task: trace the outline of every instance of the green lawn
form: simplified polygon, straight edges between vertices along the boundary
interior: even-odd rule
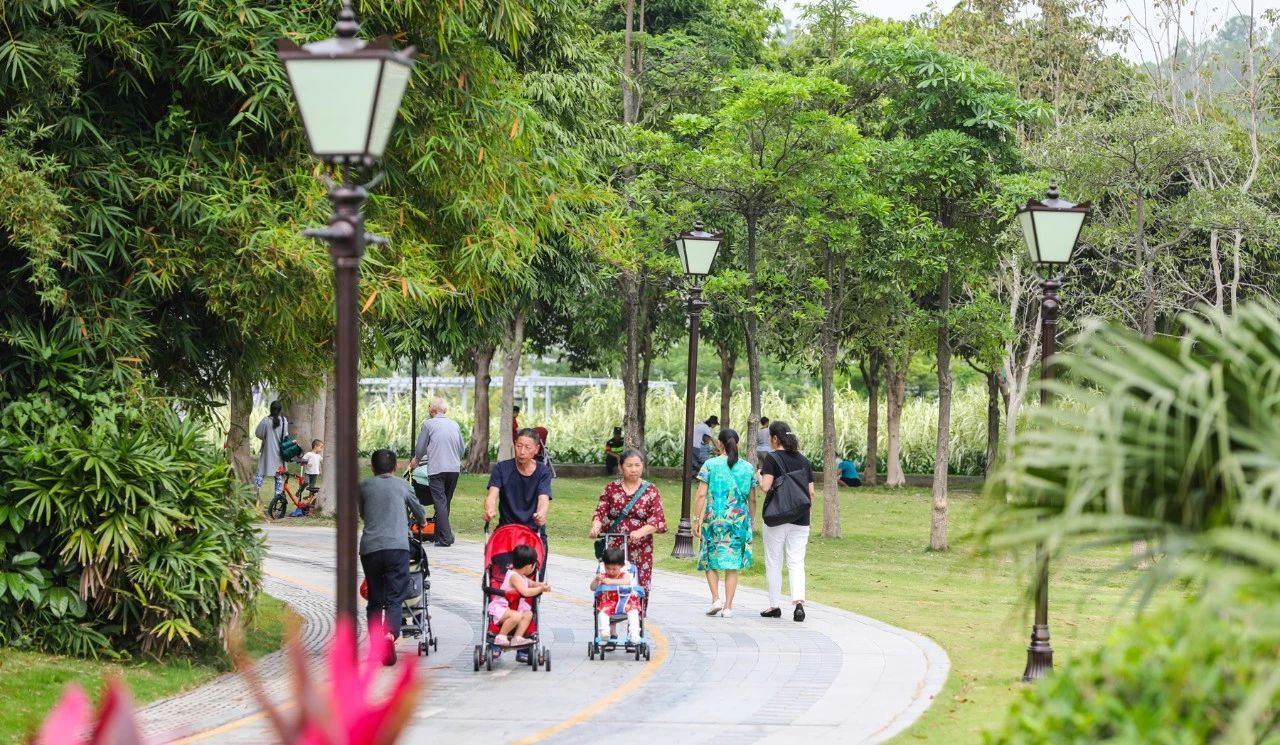
[[[95,661],[0,648],[0,701],[6,702],[0,708],[0,742],[19,743],[36,727],[60,696],[65,684],[78,682],[96,703],[108,676],[120,677],[129,684],[136,702],[145,703],[190,689],[227,671],[229,667],[225,659],[194,660],[188,657],[173,656],[161,662],[140,660],[120,663]],[[254,620],[244,631],[246,648],[256,658],[280,647],[289,611],[283,602],[264,594],[260,596]]]
[[[1020,682],[1030,630],[1030,609],[1018,563],[979,558],[959,540],[988,503],[974,491],[953,491],[950,503],[950,534],[955,548],[942,553],[927,551],[931,499],[927,489],[841,489],[844,537],[837,540],[814,537],[808,553],[809,599],[857,612],[929,636],[946,650],[953,664],[947,684],[925,716],[897,740],[948,743],[979,742],[981,730],[1001,721],[1007,705],[1023,686]],[[1120,558],[1113,553],[1061,562],[1052,567],[1050,619],[1056,664],[1061,667],[1097,643],[1115,621],[1132,617],[1123,600],[1128,576],[1105,572]],[[604,480],[559,478],[548,524],[552,551],[589,558],[592,544],[585,534]],[[479,540],[485,476],[463,475],[455,499],[453,524],[459,535]],[[670,553],[680,510],[680,483],[658,479],[672,532],[657,538],[658,567],[693,574],[693,562],[671,559]],[[747,584],[763,588],[763,555],[758,553],[756,566],[745,574]],[[814,525],[820,525],[819,510],[814,513]],[[756,610],[743,607],[744,616]]]

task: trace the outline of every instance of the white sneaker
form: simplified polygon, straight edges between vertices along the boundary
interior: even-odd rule
[[[729,608],[724,608],[720,614],[722,618],[733,618],[733,610]]]
[[[713,616],[720,615],[724,608],[722,602],[716,599],[706,613],[707,616]]]

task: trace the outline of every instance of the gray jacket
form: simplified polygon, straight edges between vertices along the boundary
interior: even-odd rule
[[[280,449],[280,440],[283,435],[289,434],[289,427],[287,418],[281,415],[279,427],[273,427],[271,417],[267,416],[260,422],[255,431],[255,436],[262,441],[262,445],[257,467],[256,475],[264,479],[270,479],[274,477],[278,468],[284,464]]]
[[[464,448],[459,425],[446,415],[441,414],[430,418],[423,425],[416,443],[414,452],[419,461],[428,463],[432,474],[453,473],[459,472]]]
[[[412,489],[406,481],[391,474],[386,474],[365,479],[360,485],[359,512],[365,524],[359,546],[360,555],[386,550],[409,550],[408,537],[409,533],[406,509],[410,510],[417,525],[425,523],[425,514]]]

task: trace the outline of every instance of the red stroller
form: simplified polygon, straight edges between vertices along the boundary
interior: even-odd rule
[[[535,572],[538,576],[542,575],[546,560],[545,547],[540,536],[534,531],[523,525],[510,524],[498,527],[490,536],[488,523],[486,523],[485,567],[482,583],[483,600],[481,609],[482,617],[482,626],[485,630],[482,643],[474,646],[473,669],[477,672],[482,665],[488,670],[492,669],[492,654],[494,639],[500,629],[489,616],[488,607],[491,597],[506,594],[510,606],[516,607],[520,599],[518,595],[504,592],[501,588],[506,574],[512,565],[511,552],[519,545],[528,545],[537,553],[537,566]],[[529,598],[534,620],[524,634],[535,643],[528,648],[528,663],[535,672],[540,666],[550,672],[551,656],[546,646],[541,644],[539,633],[539,597]]]

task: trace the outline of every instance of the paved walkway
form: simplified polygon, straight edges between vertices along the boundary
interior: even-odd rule
[[[882,742],[905,728],[927,708],[946,680],[950,662],[941,648],[927,638],[859,615],[810,602],[805,623],[757,616],[768,600],[762,591],[740,587],[735,604],[739,615],[731,619],[704,616],[708,590],[701,579],[657,571],[648,629],[656,643],[650,663],[617,654],[591,662],[585,653],[593,632],[587,587],[595,563],[552,554],[547,577],[556,591],[547,596],[542,611],[544,640],[550,643],[553,670],[535,672],[506,655],[490,671],[472,672],[471,654],[479,638],[481,545],[460,540],[449,549],[432,549],[432,617],[440,648],[424,660],[428,687],[402,742],[487,743],[499,742],[646,743],[668,737],[684,742],[781,743],[799,740],[841,743]],[[266,529],[271,548],[264,570],[266,591],[290,603],[305,620],[304,643],[309,650],[321,650],[333,628],[333,530],[270,525]],[[149,705],[140,712],[147,735],[161,742],[272,743],[265,719],[238,678],[231,674],[188,693]],[[286,703],[290,696],[281,655],[265,657],[260,666],[273,699]],[[401,660],[414,660],[415,639],[400,641]]]

